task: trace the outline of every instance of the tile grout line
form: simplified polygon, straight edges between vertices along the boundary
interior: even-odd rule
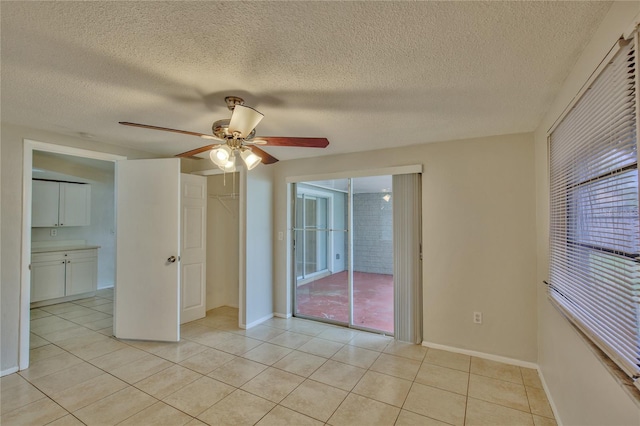
[[[469,368],[467,380],[467,388],[465,396],[465,404],[463,421],[463,425],[466,425],[467,421],[467,415],[469,400],[470,381],[471,379],[471,365],[472,359],[473,358],[469,357],[469,364],[468,366]]]

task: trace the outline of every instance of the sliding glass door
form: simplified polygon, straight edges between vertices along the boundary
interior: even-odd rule
[[[390,334],[394,332],[393,254],[392,237],[391,176],[323,181],[303,182],[295,185],[294,228],[295,285],[294,312],[296,316],[320,320]]]
[[[295,315],[348,325],[350,316],[349,305],[349,281],[347,269],[348,262],[347,229],[347,180],[300,183],[296,185],[294,237],[295,271]]]

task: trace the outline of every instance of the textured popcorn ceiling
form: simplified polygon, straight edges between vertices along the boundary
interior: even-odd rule
[[[208,133],[213,121],[230,116],[222,99],[227,95],[239,95],[266,116],[257,129],[260,136],[326,136],[331,142],[329,149],[267,148],[270,153],[282,160],[462,138],[533,131],[611,3],[595,2],[92,2],[1,2],[1,121],[77,136],[86,133],[95,139],[167,156],[203,145],[199,138],[119,126],[117,121],[129,121]]]

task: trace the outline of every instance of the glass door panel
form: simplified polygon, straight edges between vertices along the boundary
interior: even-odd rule
[[[352,326],[356,327],[384,332],[386,334],[394,334],[394,293],[393,270],[393,239],[392,176],[374,176],[376,177],[352,178],[353,252],[353,319]]]
[[[300,183],[296,185],[296,196],[294,234],[296,274],[295,305],[295,315],[337,323],[348,324],[350,311],[349,298],[349,279],[346,268],[348,264],[346,228],[347,218],[347,179],[343,180]]]

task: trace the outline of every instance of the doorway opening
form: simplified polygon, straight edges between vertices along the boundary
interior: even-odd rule
[[[295,184],[294,223],[295,290],[294,301],[294,315],[389,335],[394,335],[393,227],[392,192],[392,177],[388,175],[367,177],[302,182]]]
[[[32,185],[34,174],[34,165],[45,163],[50,160],[56,161],[64,158],[77,165],[66,169],[83,168],[79,164],[86,164],[96,161],[93,165],[101,164],[104,169],[113,168],[114,162],[127,158],[122,156],[34,141],[25,139],[24,144],[23,167],[23,206],[21,284],[20,319],[19,370],[28,369],[31,338],[30,310],[31,306],[31,271],[32,241],[34,237],[37,243],[42,243],[41,239],[46,239],[45,232],[39,230],[32,236]],[[84,240],[73,233],[79,230],[74,231],[70,228],[61,235],[80,240]],[[108,268],[105,264],[105,276],[109,276]],[[115,192],[111,200],[112,206],[115,202]],[[73,172],[68,172],[73,177]]]

